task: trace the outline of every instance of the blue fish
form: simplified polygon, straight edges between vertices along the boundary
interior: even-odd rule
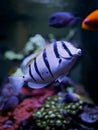
[[[66,76],[66,75],[72,67],[76,61],[79,55],[80,57],[81,53],[81,49],[79,49],[73,46],[70,42],[64,41],[55,41],[55,42],[50,44],[45,48],[34,58],[34,56],[32,60],[30,58],[30,62],[28,62],[29,57],[28,59],[27,57],[27,64],[28,64],[26,68],[25,73],[22,75],[13,75],[9,76],[9,80],[18,92],[24,84],[27,83],[28,85],[28,87],[33,88],[35,89],[44,87],[48,85],[57,80],[58,81],[60,82],[62,78],[62,77]]]
[[[49,26],[53,27],[58,28],[66,27],[75,25],[76,24],[79,19],[80,21],[80,18],[79,17],[75,17],[72,13],[68,12],[56,12],[52,14],[49,19]]]

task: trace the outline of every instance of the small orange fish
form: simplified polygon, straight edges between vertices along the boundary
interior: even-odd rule
[[[82,21],[82,25],[81,25],[83,29],[91,31],[98,31],[98,9],[97,9],[91,13]]]

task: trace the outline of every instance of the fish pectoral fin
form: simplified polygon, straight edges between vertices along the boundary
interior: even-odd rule
[[[44,84],[40,83],[28,82],[28,86],[31,88],[37,89],[42,88],[48,85],[50,83],[42,83]]]
[[[68,74],[64,74],[60,76],[59,76],[57,80],[58,80],[59,83],[61,83],[65,77],[66,78],[68,77],[66,75]]]

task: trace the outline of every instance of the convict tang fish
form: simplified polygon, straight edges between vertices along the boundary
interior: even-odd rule
[[[79,55],[80,57],[81,53],[81,49],[78,49],[75,47],[70,43],[66,41],[57,41],[55,42],[50,44],[50,45],[43,49],[43,51],[31,61],[31,59],[27,67],[27,69],[24,74],[24,75],[17,76],[13,75],[9,76],[9,79],[10,81],[16,89],[18,92],[24,84],[25,83],[27,83],[30,88],[34,88],[35,89],[44,87],[48,85],[54,81],[58,80],[60,82],[61,77],[66,76],[66,75],[72,67],[76,61]]]

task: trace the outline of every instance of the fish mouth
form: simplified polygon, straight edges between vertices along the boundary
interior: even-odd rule
[[[87,26],[90,22],[88,19],[85,19],[84,22]]]
[[[58,23],[49,23],[49,25],[50,27],[61,28],[63,27],[63,25]]]
[[[76,55],[77,54],[79,56],[83,55],[82,54],[82,50],[81,49],[77,49]]]

